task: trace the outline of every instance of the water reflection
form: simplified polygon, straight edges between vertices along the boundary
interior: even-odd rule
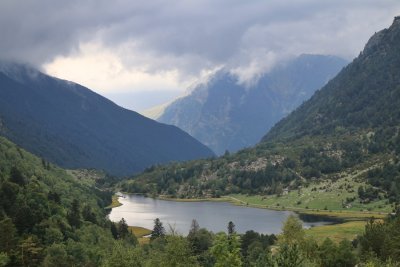
[[[191,223],[192,219],[196,219],[201,227],[204,227],[214,232],[225,231],[229,220],[235,223],[237,232],[242,233],[248,230],[253,230],[261,233],[272,234],[276,234],[281,231],[282,223],[286,220],[288,216],[295,213],[288,211],[279,211],[239,206],[228,203],[220,202],[177,202],[154,199],[136,195],[129,195],[121,194],[120,202],[124,205],[112,209],[109,215],[110,220],[114,221],[118,221],[123,217],[129,225],[139,226],[152,229],[154,218],[160,218],[167,230],[169,225],[175,228],[180,234],[187,234]],[[304,226],[307,228],[314,226],[332,223],[323,218],[311,222],[304,222]],[[307,217],[300,217],[303,221],[307,221]]]

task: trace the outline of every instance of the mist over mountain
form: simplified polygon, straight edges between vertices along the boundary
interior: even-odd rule
[[[390,28],[377,32],[371,37],[360,55],[323,88],[314,94],[311,99],[303,104],[294,112],[278,123],[262,140],[267,141],[299,138],[303,136],[333,135],[345,132],[356,132],[369,129],[372,133],[379,132],[390,127],[393,134],[397,132],[396,128],[400,122],[399,112],[400,102],[399,88],[400,80],[400,17],[396,17]]]
[[[227,150],[233,152],[245,147],[255,145],[268,130],[278,121],[306,100],[318,89],[328,82],[347,62],[340,58],[333,56],[311,55],[302,55],[292,60],[280,64],[253,83],[249,84],[240,83],[237,76],[225,70],[220,70],[206,82],[201,83],[195,87],[192,93],[171,103],[158,118],[158,121],[178,126],[202,142],[218,154],[222,154]]]
[[[400,17],[396,17],[392,26],[377,33],[367,43],[363,52],[326,85],[315,93],[311,98],[274,126],[257,146],[215,159],[173,164],[150,170],[137,176],[123,185],[126,192],[158,192],[184,198],[197,197],[219,196],[239,193],[246,194],[276,195],[278,200],[283,188],[294,192],[307,188],[314,200],[315,188],[320,184],[325,182],[331,185],[339,181],[346,183],[348,188],[338,186],[335,190],[340,189],[333,197],[337,202],[338,207],[344,208],[362,203],[370,203],[386,200],[386,204],[399,203],[400,199],[400,56]],[[292,203],[293,207],[301,206],[307,210],[312,200],[305,196],[304,203]],[[372,208],[380,210],[383,205],[375,204]],[[359,188],[353,187],[349,183],[360,183]],[[353,194],[351,198],[344,198],[349,193]],[[327,195],[330,189],[322,192]]]
[[[176,127],[162,124],[149,119],[135,112],[124,109],[105,98],[78,84],[54,78],[44,74],[33,68],[23,65],[3,62],[0,66],[0,134],[31,152],[59,165],[68,168],[91,168],[102,169],[112,174],[119,175],[125,175],[134,173],[154,164],[213,156],[212,151],[190,136]]]

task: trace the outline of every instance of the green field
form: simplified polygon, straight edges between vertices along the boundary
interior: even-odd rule
[[[306,230],[306,236],[311,237],[320,242],[329,236],[334,242],[339,242],[344,239],[353,240],[357,235],[361,235],[364,231],[366,220],[370,218],[384,218],[392,210],[392,206],[384,198],[366,204],[360,203],[357,191],[359,186],[365,186],[365,183],[354,178],[358,174],[353,174],[334,181],[311,182],[309,186],[293,191],[287,191],[283,194],[279,196],[275,195],[264,196],[260,195],[252,195],[234,194],[224,197],[230,199],[231,203],[242,205],[263,208],[282,210],[292,210],[300,213],[309,214],[315,214],[332,217],[338,217],[344,219],[345,223],[313,227]],[[348,199],[355,199],[349,202]]]
[[[358,235],[362,235],[364,232],[366,221],[350,221],[352,222],[347,222],[340,224],[328,225],[313,227],[305,231],[307,237],[311,237],[319,243],[323,242],[327,237],[338,243],[343,239],[352,240]]]
[[[233,194],[228,196],[234,201],[239,202],[244,205],[248,205],[267,208],[291,210],[296,210],[307,213],[314,212],[337,212],[344,213],[344,218],[349,213],[359,213],[366,214],[366,217],[373,215],[380,218],[379,214],[386,214],[392,211],[392,207],[387,200],[383,198],[379,200],[372,201],[368,203],[361,203],[358,197],[357,191],[359,186],[365,186],[365,183],[352,178],[351,176],[346,176],[335,181],[327,180],[316,182],[312,182],[306,187],[291,191],[286,190],[282,195],[268,195],[264,196],[260,195],[253,195]]]

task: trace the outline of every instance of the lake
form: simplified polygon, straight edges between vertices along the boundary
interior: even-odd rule
[[[186,235],[188,233],[192,219],[196,219],[200,226],[208,229],[214,232],[226,231],[228,222],[231,221],[235,224],[237,233],[243,233],[250,229],[261,233],[270,234],[276,234],[281,232],[282,225],[288,216],[296,213],[289,211],[279,211],[234,205],[230,203],[205,201],[206,202],[180,202],[163,200],[150,198],[138,195],[132,195],[122,194],[119,200],[123,205],[112,209],[109,215],[110,220],[117,222],[123,217],[129,226],[139,226],[152,229],[154,225],[154,219],[158,218],[162,221],[165,228],[168,231],[171,225],[178,233]],[[320,225],[331,224],[332,222],[320,217],[318,220],[308,219],[302,222],[305,228]]]

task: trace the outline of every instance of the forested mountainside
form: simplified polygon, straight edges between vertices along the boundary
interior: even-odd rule
[[[110,204],[112,192],[96,190],[93,185],[72,176],[62,169],[25,151],[4,138],[0,136],[0,266],[68,266],[99,266],[107,254],[117,243],[111,230],[114,225],[106,219],[105,206]],[[124,242],[132,243],[136,241],[132,238],[127,238]]]
[[[370,136],[377,138],[385,133],[388,141],[397,136],[400,119],[400,112],[399,108],[400,100],[400,19],[396,18],[391,27],[374,34],[367,43],[363,52],[321,90],[317,91],[310,100],[306,102],[295,111],[275,125],[262,140],[269,141],[300,138],[304,136],[332,136],[346,133],[350,134],[368,131]]]
[[[257,146],[215,159],[189,162],[149,168],[143,173],[121,184],[122,189],[131,192],[142,192],[154,194],[170,195],[176,197],[202,197],[217,196],[234,193],[261,194],[281,194],[283,190],[297,190],[311,183],[328,180],[333,182],[339,179],[348,179],[347,184],[343,185],[340,192],[355,192],[350,199],[343,199],[343,205],[383,198],[393,203],[400,203],[400,138],[399,133],[400,115],[400,21],[397,17],[391,27],[375,34],[369,41],[360,55],[308,101],[276,125]],[[348,188],[348,183],[354,180],[364,184],[360,188]]]
[[[214,155],[212,151],[186,133],[174,126],[165,125],[146,118],[135,112],[121,108],[107,99],[78,84],[50,77],[28,66],[10,63],[0,63],[0,134],[4,136],[29,151],[63,167],[70,168],[94,168],[104,170],[115,175],[126,175],[141,171],[152,164],[209,157]]]
[[[157,120],[161,122],[178,126],[208,146],[217,154],[222,155],[226,150],[233,152],[243,148],[252,146],[259,142],[263,135],[277,122],[293,110],[336,75],[347,62],[335,56],[309,55],[304,54],[287,62],[281,63],[276,66],[269,72],[264,74],[255,81],[250,83],[240,83],[237,76],[225,70],[220,70],[206,81],[201,83],[194,88],[191,94],[175,101],[166,107],[163,113]]]

